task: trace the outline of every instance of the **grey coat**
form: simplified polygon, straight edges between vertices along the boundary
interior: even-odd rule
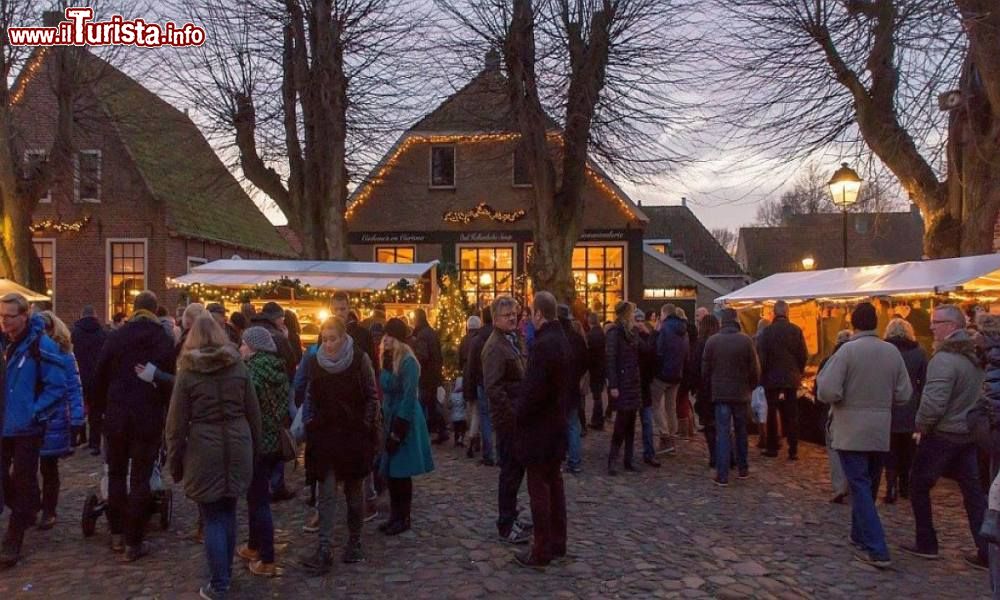
[[[874,331],[855,332],[851,340],[842,346],[831,356],[817,376],[817,397],[820,402],[831,405],[831,447],[837,450],[889,452],[893,404],[904,404],[910,400],[912,392],[910,380],[902,356],[895,346],[880,339]]]
[[[965,441],[969,433],[966,416],[981,395],[985,372],[972,340],[966,330],[959,330],[947,338],[940,346],[929,362],[927,369],[927,376],[916,417],[916,429],[924,434],[936,433],[950,436],[958,441]]]
[[[167,417],[166,432],[168,463],[175,482],[183,479],[186,496],[199,503],[213,502],[222,498],[238,498],[244,495],[249,487],[261,433],[261,416],[257,398],[247,369],[234,346],[228,344],[220,348],[205,348],[193,351],[181,357]]]

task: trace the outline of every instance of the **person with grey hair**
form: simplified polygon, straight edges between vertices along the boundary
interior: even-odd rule
[[[478,422],[475,405],[469,406],[464,394],[464,378],[460,375],[455,382],[453,391],[451,395],[451,416],[455,447],[465,447],[465,438],[469,433],[473,424],[478,429]],[[472,342],[477,332],[483,326],[480,317],[473,315],[467,318],[466,331],[459,345],[458,352],[458,366],[459,372],[464,372],[465,367]],[[475,435],[474,431],[471,435]]]
[[[938,541],[933,522],[930,492],[938,479],[946,473],[958,484],[962,494],[969,524],[977,548],[976,552],[963,557],[970,566],[986,570],[988,564],[986,543],[979,534],[986,508],[985,495],[980,485],[976,444],[971,437],[966,417],[981,395],[985,373],[974,343],[966,328],[966,317],[957,306],[946,304],[933,309],[931,325],[937,350],[928,364],[926,380],[915,419],[917,448],[914,456],[910,491],[916,529],[916,544],[901,546],[905,552],[924,558],[938,558]]]
[[[88,443],[91,455],[96,456],[100,454],[103,415],[105,407],[104,399],[96,396],[94,390],[97,358],[108,335],[101,323],[97,318],[92,305],[86,305],[81,312],[81,318],[74,323],[71,333],[71,338],[80,374],[89,428]]]
[[[780,299],[774,306],[774,317],[772,323],[764,329],[757,342],[757,349],[761,366],[761,384],[765,390],[768,408],[765,457],[777,457],[780,441],[778,437],[777,420],[780,412],[783,430],[788,444],[788,460],[797,461],[798,437],[798,391],[808,357],[808,352],[802,330],[788,319],[788,304]]]
[[[886,458],[886,467],[885,471],[886,487],[884,502],[890,505],[896,501],[897,494],[905,499],[909,497],[910,474],[914,449],[913,433],[915,428],[915,418],[926,379],[927,359],[925,352],[917,343],[912,325],[903,319],[898,317],[891,320],[885,330],[884,339],[898,348],[904,360],[913,390],[910,400],[907,404],[893,406],[890,447],[890,451]]]

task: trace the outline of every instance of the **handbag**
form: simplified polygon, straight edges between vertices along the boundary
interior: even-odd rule
[[[297,455],[297,445],[291,433],[288,428],[283,427],[279,429],[278,438],[279,444],[279,455],[282,462],[288,462],[296,459]]]
[[[1000,448],[1000,436],[989,401],[985,398],[981,398],[966,414],[966,421],[971,437],[978,447],[988,453],[992,453],[995,448]]]

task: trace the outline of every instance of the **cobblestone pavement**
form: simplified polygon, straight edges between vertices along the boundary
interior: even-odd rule
[[[415,481],[413,531],[387,540],[375,530],[376,521],[365,525],[364,544],[369,561],[352,566],[337,562],[326,578],[308,578],[296,565],[296,558],[314,549],[315,537],[301,532],[305,507],[298,498],[275,506],[279,563],[285,567],[284,577],[268,580],[251,577],[239,559],[234,566],[233,597],[278,597],[391,598],[724,598],[986,598],[988,575],[965,565],[960,556],[972,547],[957,488],[951,481],[940,483],[933,496],[943,559],[928,562],[893,550],[894,569],[883,573],[852,560],[848,541],[849,507],[827,504],[828,481],[823,450],[806,444],[798,463],[764,459],[751,447],[751,478],[721,489],[712,485],[702,440],[679,443],[678,455],[663,458],[664,467],[608,478],[604,466],[610,432],[591,433],[585,438],[584,474],[566,477],[569,521],[570,558],[539,573],[512,564],[513,548],[494,540],[496,468],[479,466],[451,446],[435,449],[436,472]],[[99,460],[81,453],[64,461],[60,521],[52,531],[29,531],[25,558],[15,568],[0,572],[0,598],[194,598],[206,575],[201,547],[189,539],[195,525],[196,507],[178,492],[173,526],[166,532],[151,524],[152,555],[132,565],[120,565],[109,550],[106,521],[102,518],[95,536],[84,540],[78,524],[85,495],[97,486]],[[892,547],[912,540],[912,517],[908,503],[879,507]],[[245,504],[241,504],[240,542],[245,534]],[[346,537],[344,522],[337,523],[336,540]],[[301,470],[289,476],[301,486]],[[526,491],[522,489],[522,506],[528,507]]]

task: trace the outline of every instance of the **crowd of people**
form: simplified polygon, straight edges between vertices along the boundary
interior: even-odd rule
[[[29,528],[51,529],[58,520],[59,460],[85,445],[106,462],[110,548],[128,562],[139,560],[151,551],[143,537],[152,502],[151,476],[161,466],[199,507],[199,527],[210,578],[199,590],[203,598],[225,597],[236,557],[256,576],[278,576],[271,504],[296,496],[285,482],[285,463],[302,458],[311,513],[302,529],[316,533],[316,550],[298,560],[305,572],[321,576],[333,567],[334,506],[339,487],[344,495],[348,536],[341,559],[348,563],[364,561],[363,523],[378,518],[378,495],[388,492],[390,513],[377,529],[389,537],[411,529],[415,478],[434,470],[432,446],[451,440],[484,466],[498,466],[496,530],[500,542],[530,547],[514,556],[519,565],[541,569],[567,553],[567,516],[563,473],[577,475],[585,469],[580,439],[614,421],[604,472],[637,471],[635,431],[639,430],[643,464],[655,469],[698,429],[703,433],[714,485],[728,487],[732,469],[738,479],[750,478],[749,433],[752,395],[760,393],[768,406],[758,442],[766,459],[778,458],[784,437],[789,461],[798,460],[798,402],[808,359],[805,337],[780,300],[752,338],[743,331],[736,310],[698,308],[692,319],[671,303],[648,315],[629,302],[619,302],[609,323],[594,313],[579,315],[542,290],[523,309],[513,297],[502,295],[468,321],[448,413],[440,401],[444,380],[441,341],[422,309],[414,311],[413,324],[380,311],[361,321],[344,292],[334,294],[316,343],[304,349],[295,313],[269,301],[258,311],[249,303],[229,315],[221,304],[189,303],[175,322],[149,291],[136,295],[131,315],[105,329],[88,306],[71,329],[50,311],[33,312],[22,295],[0,297],[3,390],[2,489],[10,515],[0,551],[0,567],[17,564]],[[899,548],[928,560],[939,556],[929,491],[944,473],[958,481],[977,550],[965,557],[969,565],[987,567],[987,544],[1000,542],[1000,478],[985,496],[970,416],[979,407],[1000,415],[1000,318],[982,314],[972,335],[964,312],[951,305],[936,306],[931,324],[937,349],[929,361],[905,318],[893,318],[880,336],[875,307],[861,302],[816,376],[816,399],[830,408],[826,434],[835,502],[852,504],[850,536],[858,560],[885,569],[891,562],[876,503],[885,471],[885,504],[909,498],[915,518],[915,542]],[[237,547],[237,515],[240,498],[246,498],[248,540]],[[526,482],[532,518],[520,516],[516,498]]]

